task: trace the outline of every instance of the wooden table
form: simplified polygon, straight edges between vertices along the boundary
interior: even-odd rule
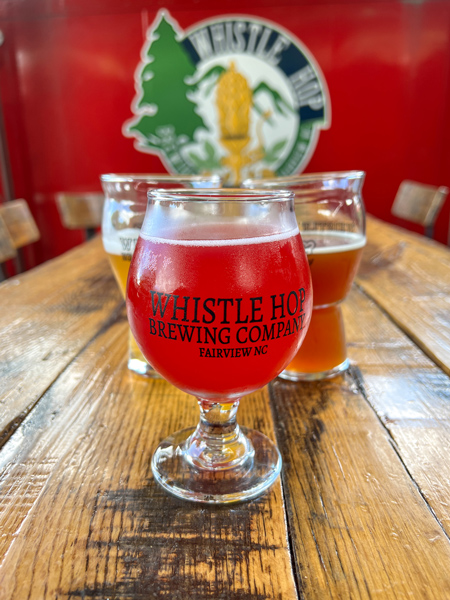
[[[351,368],[345,375],[326,382],[298,384],[278,380],[241,402],[239,423],[257,428],[277,440],[284,462],[282,478],[267,494],[255,501],[221,508],[192,504],[167,496],[153,481],[149,461],[156,444],[171,432],[197,421],[197,402],[162,380],[146,380],[126,370],[127,326],[124,307],[98,238],[0,287],[0,495],[0,599],[148,599],[152,598],[233,600],[358,598],[450,598],[450,249],[369,218],[368,243],[356,285],[344,305]]]

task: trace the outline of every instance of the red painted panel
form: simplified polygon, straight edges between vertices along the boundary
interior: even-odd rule
[[[331,103],[331,128],[321,132],[317,148],[305,171],[363,169],[368,173],[363,193],[368,211],[388,221],[400,223],[389,211],[400,182],[407,178],[430,184],[450,186],[450,116],[447,108],[450,104],[449,72],[450,62],[450,2],[443,1],[421,3],[379,2],[307,2],[285,1],[281,7],[273,0],[226,3],[226,8],[209,10],[210,3],[200,0],[188,9],[181,0],[149,4],[141,1],[21,0],[0,0],[0,26],[6,37],[0,52],[0,82],[16,195],[28,199],[43,237],[27,258],[30,266],[62,252],[84,239],[81,233],[64,231],[56,209],[55,193],[62,190],[83,191],[100,190],[99,173],[112,171],[161,172],[165,170],[159,158],[138,152],[121,131],[123,122],[132,116],[130,106],[135,94],[134,77],[146,31],[161,6],[167,7],[183,29],[216,15],[244,13],[269,19],[292,32],[306,45],[322,69],[329,88]],[[450,198],[437,220],[435,238],[446,243],[450,209]]]

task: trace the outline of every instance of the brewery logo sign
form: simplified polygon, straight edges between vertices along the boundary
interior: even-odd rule
[[[133,117],[123,125],[123,135],[134,138],[136,150],[158,155],[169,172],[183,174],[221,173],[228,185],[237,185],[247,177],[264,177],[288,175],[302,171],[311,157],[317,143],[320,130],[328,128],[330,123],[330,102],[325,79],[309,50],[290,33],[272,22],[249,16],[225,16],[203,21],[183,31],[167,10],[162,9],[149,29],[135,77],[136,95],[132,103]]]

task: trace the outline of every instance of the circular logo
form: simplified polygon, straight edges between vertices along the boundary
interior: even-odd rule
[[[183,32],[166,10],[161,10],[149,30],[135,78],[137,94],[132,104],[133,117],[123,125],[124,136],[135,138],[136,150],[157,154],[171,173],[219,173],[228,185],[237,185],[247,177],[267,177],[297,173],[304,169],[316,146],[320,129],[329,128],[330,103],[324,78],[310,53],[299,40],[273,23],[246,16],[220,17],[200,23]]]

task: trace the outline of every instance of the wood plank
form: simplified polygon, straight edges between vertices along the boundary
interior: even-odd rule
[[[377,312],[372,302],[360,291],[354,290],[343,306],[351,362],[358,368],[354,372],[361,390],[376,412],[380,420],[386,428],[401,459],[437,518],[450,536],[450,465],[447,458],[450,454],[450,378],[442,371],[404,334],[394,324],[386,315]]]
[[[448,529],[448,469],[445,463],[449,448],[448,409],[440,395],[446,376],[420,352],[372,302],[356,290],[344,304],[352,364],[349,374],[328,381],[297,384],[276,380],[271,386],[278,443],[284,459],[283,480],[290,531],[301,597],[310,599],[385,598],[445,599],[450,597],[450,542],[444,527]],[[434,379],[435,384],[428,392],[428,401],[421,395]],[[419,414],[419,408],[428,403],[429,415]],[[441,522],[433,515],[441,503]],[[427,369],[430,376],[417,387]],[[400,405],[404,419],[395,418]],[[376,406],[379,418],[367,400]],[[437,483],[440,467],[443,481]]]
[[[368,218],[367,229],[369,243],[366,247],[356,281],[370,297],[374,299],[423,351],[447,373],[450,374],[450,251],[447,247],[417,235],[384,223],[373,218]]]
[[[127,326],[124,313],[119,321],[101,332],[62,374],[0,452],[1,484],[0,507],[0,597],[4,600],[14,599],[85,598],[147,599],[152,598],[235,600],[297,599],[290,560],[280,483],[276,484],[268,494],[254,501],[220,508],[183,502],[168,495],[152,480],[150,457],[159,440],[177,429],[194,424],[199,417],[195,400],[161,380],[146,380],[130,373],[126,368]],[[240,422],[248,426],[255,425],[274,437],[267,391],[263,390],[242,401]]]
[[[105,255],[99,247],[100,241],[96,241],[28,273],[9,280],[0,286],[0,334],[2,341],[0,348],[0,446],[5,441],[55,379],[88,342],[103,327],[122,310],[123,302]]]
[[[106,255],[103,250],[101,239],[98,237],[63,254],[9,280],[0,284],[0,323],[6,322],[11,319],[11,315],[6,314],[6,310],[20,306],[28,306],[32,308],[43,299],[59,293],[61,287],[73,282],[79,270],[88,269],[106,260]]]

